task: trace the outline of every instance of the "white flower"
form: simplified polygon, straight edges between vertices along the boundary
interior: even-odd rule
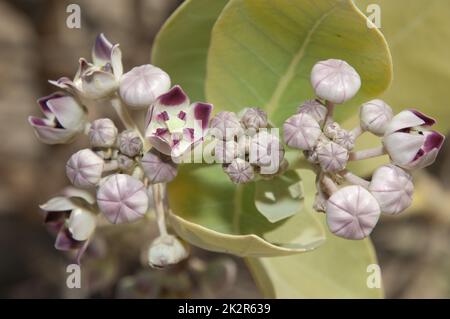
[[[178,239],[172,235],[163,235],[154,240],[149,250],[148,255],[148,261],[150,266],[156,268],[163,268],[170,265],[176,264],[182,260],[188,257],[189,252],[186,246]]]

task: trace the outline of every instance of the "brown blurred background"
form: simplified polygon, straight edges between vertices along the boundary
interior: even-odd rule
[[[165,297],[218,297],[251,298],[260,296],[242,261],[229,256],[210,253],[194,249],[193,258],[169,270],[157,271],[143,267],[140,261],[140,245],[134,243],[149,241],[154,234],[137,226],[127,226],[130,230],[123,233],[121,229],[105,231],[93,244],[93,248],[83,262],[83,289],[68,290],[65,285],[67,257],[53,248],[54,239],[42,225],[42,217],[38,205],[57,193],[67,183],[64,171],[64,163],[71,154],[86,142],[82,139],[69,146],[46,146],[37,141],[26,121],[28,114],[39,115],[36,99],[55,91],[46,81],[75,73],[79,56],[89,57],[92,44],[97,34],[103,32],[115,43],[120,43],[123,51],[125,71],[135,65],[148,63],[154,37],[164,21],[182,1],[172,0],[89,0],[68,1],[54,0],[0,0],[0,261],[0,297],[12,298],[107,297],[123,298],[134,297],[146,298]],[[435,207],[426,203],[427,209],[398,218],[382,220],[373,236],[383,273],[387,297],[402,298],[450,297],[450,214],[448,190],[450,183],[450,153],[446,147],[439,160],[429,171],[421,174],[420,181],[432,199],[424,203],[436,202]],[[82,14],[82,29],[67,29],[66,24],[66,6],[71,3],[80,4]],[[107,111],[96,109],[96,117]]]

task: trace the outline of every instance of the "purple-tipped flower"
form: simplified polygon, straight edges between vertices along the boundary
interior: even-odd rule
[[[171,81],[169,75],[159,68],[149,64],[133,68],[122,76],[120,84],[120,95],[124,102],[132,108],[137,109],[141,109],[149,107],[156,99],[156,98],[170,89]]]
[[[146,133],[146,137],[155,148],[162,153],[177,158],[184,154],[196,143],[202,140],[207,130],[210,116],[213,106],[210,104],[197,102],[191,105],[187,96],[180,86],[174,86],[170,91],[158,97],[149,110],[147,118]]]
[[[403,168],[410,170],[423,168],[430,165],[434,162],[445,139],[443,135],[435,131],[429,130],[430,127],[435,124],[435,120],[415,110],[405,110],[396,115],[387,126],[385,134],[383,138],[383,144],[391,159],[394,164]]]
[[[182,260],[188,257],[189,253],[188,249],[179,239],[172,235],[163,235],[154,240],[151,245],[149,249],[148,256],[148,261],[150,266],[156,268],[163,268],[170,265],[176,264]]]
[[[88,133],[91,146],[96,147],[110,147],[114,145],[116,141],[118,130],[113,121],[107,118],[101,118],[103,119],[98,119],[93,122],[92,123]]]
[[[266,128],[268,124],[267,113],[262,110],[258,108],[248,108],[243,115],[241,119],[241,122],[245,128],[249,129],[253,129],[257,130],[261,128]]]
[[[304,102],[304,103],[300,105],[297,111],[298,114],[305,113],[313,117],[320,125],[324,124],[327,113],[327,109],[320,101],[316,100],[309,100]]]
[[[319,145],[316,150],[319,164],[324,172],[329,172],[333,173],[341,171],[346,167],[349,157],[349,153],[345,148],[334,142],[326,142]]]
[[[147,211],[149,201],[146,189],[143,183],[137,179],[131,176],[123,174],[116,174],[108,177],[100,186],[97,192],[97,202],[100,210],[111,223],[116,224],[133,222],[143,217]]]
[[[293,148],[304,150],[312,150],[316,146],[319,139],[322,134],[321,128],[318,122],[310,115],[306,113],[301,113],[292,116],[286,120],[283,126],[284,132],[284,139],[287,145]]]
[[[118,144],[120,152],[130,157],[134,157],[138,155],[142,152],[143,146],[142,140],[141,139],[139,135],[133,130],[127,130],[119,134],[118,140]]]
[[[70,96],[58,92],[39,99],[38,103],[45,117],[46,118],[41,118],[30,116],[28,120],[30,124],[34,129],[36,135],[42,143],[51,144],[59,144],[71,142],[75,136],[83,130],[86,122],[86,109],[78,103],[77,100]]]
[[[141,161],[141,164],[145,174],[151,184],[163,183],[167,183],[171,181],[176,177],[177,173],[177,165],[167,156],[158,152],[155,150],[151,150],[145,154]]]
[[[353,185],[342,188],[333,194],[328,200],[326,209],[327,223],[332,233],[340,237],[348,239],[360,240],[368,236],[372,231],[378,221],[380,214],[380,207],[374,196],[367,190],[360,186]]]
[[[391,107],[383,101],[379,99],[376,99],[363,104],[360,109],[360,117],[361,127],[364,131],[368,131],[378,136],[383,136],[386,130],[387,126],[393,117],[393,113]]]
[[[330,59],[325,61],[321,61],[314,65],[311,74],[311,83],[317,96],[325,100],[338,104],[342,104],[354,97],[361,87],[361,80],[359,75],[354,68],[344,61],[334,59]]]
[[[102,176],[104,165],[104,160],[101,158],[90,149],[83,149],[73,154],[69,160],[66,165],[66,172],[67,176],[73,185],[77,187],[84,188],[91,188],[96,186],[99,182]]]
[[[398,167],[393,165],[386,165],[377,169],[373,175],[369,188],[370,191],[377,200],[381,208],[381,212],[391,215],[395,215],[400,213],[406,209],[411,205],[414,188],[412,177],[409,173]]]
[[[50,83],[73,94],[76,94],[82,97],[90,99],[98,99],[106,97],[110,95],[117,90],[123,72],[122,59],[122,55],[118,44],[112,45],[102,33],[97,38],[92,52],[93,64],[82,58],[79,61],[79,67],[73,81],[66,77],[63,77],[56,81],[50,81]]]
[[[240,158],[235,158],[225,169],[225,171],[229,177],[232,182],[236,184],[242,184],[247,183],[253,180],[255,176],[253,167],[250,163]]]
[[[242,136],[243,132],[243,128],[236,114],[233,112],[221,111],[216,116],[211,119],[210,128],[211,133],[215,135],[219,139],[228,141],[230,140],[234,140],[234,137],[238,137]]]

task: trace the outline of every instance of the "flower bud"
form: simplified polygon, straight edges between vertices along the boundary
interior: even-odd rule
[[[93,122],[92,123],[88,133],[91,146],[96,147],[109,147],[113,146],[117,138],[118,130],[113,121],[107,118],[101,118],[103,119],[98,119]]]
[[[248,108],[243,115],[241,119],[241,122],[245,128],[249,129],[252,128],[257,130],[261,128],[266,128],[268,124],[267,115],[267,113],[262,110],[258,108]]]
[[[237,116],[234,112],[230,112],[222,111],[224,112],[219,112],[216,116],[211,119],[210,125],[210,129],[213,134],[215,134],[217,138],[225,140],[231,140],[235,137],[241,136],[243,132],[243,128]]]
[[[280,164],[284,157],[284,149],[279,139],[275,135],[271,134],[267,131],[261,131],[252,137],[250,147],[249,161],[251,164],[259,166],[261,169],[261,173],[268,175],[276,173],[279,169]]]
[[[305,113],[300,113],[302,114],[297,114],[287,119],[283,126],[284,132],[284,139],[287,145],[293,148],[304,150],[312,150],[316,146],[319,139],[322,134],[321,128],[318,122],[310,115]]]
[[[377,169],[373,175],[372,180],[369,186],[369,190],[379,203],[382,212],[391,215],[395,215],[400,213],[406,209],[411,205],[414,188],[411,175],[399,167],[392,165],[386,165]]]
[[[117,156],[117,160],[118,164],[120,170],[127,172],[131,171],[134,167],[135,167],[136,163],[134,160],[134,159],[122,154],[120,154]]]
[[[143,183],[137,179],[131,176],[123,174],[116,174],[107,177],[97,191],[97,202],[100,210],[105,216],[107,220],[114,224],[126,223],[133,222],[143,217],[147,211],[149,202],[146,189]]]
[[[158,152],[153,149],[145,154],[141,161],[141,164],[146,176],[149,180],[151,184],[163,183],[167,183],[171,181],[176,177],[177,173],[177,165],[172,161],[170,157]]]
[[[171,83],[169,75],[159,68],[149,64],[140,66],[134,68],[122,76],[120,83],[120,95],[123,101],[132,108],[137,109],[141,109],[149,107],[156,99],[158,97],[170,89]]]
[[[343,129],[340,129],[333,140],[336,143],[349,151],[353,149],[354,148],[356,139],[353,133]]]
[[[143,148],[143,144],[141,139],[137,133],[133,130],[127,130],[119,134],[118,140],[119,148],[119,149],[121,153],[126,155],[130,157],[134,157],[140,154]]]
[[[73,154],[69,160],[66,165],[66,174],[69,179],[74,186],[82,188],[86,188],[95,187],[99,182],[102,176],[104,164],[104,160],[101,158],[90,149],[83,149]]]
[[[349,155],[348,151],[345,148],[334,142],[327,142],[322,144],[318,145],[317,150],[317,155],[319,163],[323,171],[333,173],[338,172],[342,170],[346,167],[348,161]]]
[[[307,100],[309,101],[305,101],[302,105],[300,105],[297,112],[298,114],[305,113],[311,116],[321,125],[323,125],[325,121],[327,113],[328,112],[326,107],[319,102],[321,101],[315,100]]]
[[[338,104],[342,104],[354,97],[361,87],[361,80],[359,75],[354,68],[344,61],[334,59],[330,59],[325,61],[321,61],[314,65],[311,74],[311,83],[317,96],[325,100]]]
[[[187,248],[179,239],[172,235],[162,235],[153,241],[149,250],[148,255],[148,261],[150,266],[156,268],[163,268],[167,266],[176,264],[189,256],[189,252]]]
[[[380,207],[374,196],[367,190],[360,186],[352,185],[343,188],[334,193],[328,200],[326,209],[327,223],[331,232],[340,237],[348,239],[360,240],[368,236],[372,231],[378,221],[380,214]]]
[[[96,225],[96,216],[91,212],[85,209],[80,208],[76,208],[71,212],[68,223],[68,228],[73,238],[78,241],[83,241],[89,239],[95,229]]]
[[[360,109],[360,118],[361,128],[366,131],[370,132],[378,136],[383,136],[385,132],[387,126],[393,117],[393,113],[391,107],[383,101],[379,99],[376,99],[363,104]]]
[[[325,136],[331,139],[335,139],[341,130],[342,130],[340,126],[337,122],[330,122],[332,123],[327,123],[327,124],[324,128],[324,132]]]
[[[225,171],[233,183],[238,184],[242,184],[247,183],[253,180],[255,176],[254,175],[254,170],[250,163],[240,158],[235,158],[225,169]]]
[[[217,163],[231,163],[231,161],[240,155],[239,152],[239,144],[232,140],[230,141],[218,141],[215,146],[215,156]]]

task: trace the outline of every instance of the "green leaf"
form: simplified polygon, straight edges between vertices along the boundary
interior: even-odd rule
[[[216,109],[237,111],[248,106],[258,106],[264,108],[275,125],[279,125],[294,112],[299,103],[314,96],[309,79],[312,66],[321,59],[336,58],[346,60],[358,71],[362,79],[362,89],[349,105],[340,106],[337,115],[342,118],[357,110],[355,106],[382,93],[388,86],[391,80],[392,67],[389,51],[382,35],[377,29],[367,28],[367,19],[354,5],[351,0],[320,0],[316,1],[302,0],[230,0],[217,21],[213,28],[207,67],[206,94],[208,101],[215,104]]]
[[[206,74],[206,62],[211,30],[217,18],[228,0],[187,0],[173,13],[160,30],[155,40],[152,55],[152,63],[160,67],[169,73],[174,84],[180,84],[190,97],[192,101],[204,100],[204,81]]]
[[[212,251],[229,253],[241,256],[277,256],[288,255],[308,251],[322,244],[324,238],[323,229],[315,214],[303,210],[291,217],[275,223],[270,223],[256,208],[254,202],[255,183],[237,187],[231,183],[219,164],[193,169],[188,165],[183,165],[175,181],[169,184],[169,204],[173,212],[169,216],[171,226],[179,236],[194,245]]]
[[[450,22],[448,14],[450,10],[450,1],[446,0],[415,1],[407,0],[357,0],[356,3],[364,13],[369,4],[379,4],[381,11],[381,30],[389,43],[395,67],[395,76],[392,85],[382,98],[397,111],[407,108],[417,108],[439,120],[436,127],[444,133],[448,132],[450,128],[450,107],[448,107],[448,91],[450,75],[450,43],[447,39],[450,35]]]
[[[302,201],[303,195],[302,185],[300,176],[294,171],[287,171],[284,175],[268,180],[260,180],[255,183],[255,205],[259,212],[265,216],[271,223],[274,223],[289,217],[301,211],[303,205]]]

